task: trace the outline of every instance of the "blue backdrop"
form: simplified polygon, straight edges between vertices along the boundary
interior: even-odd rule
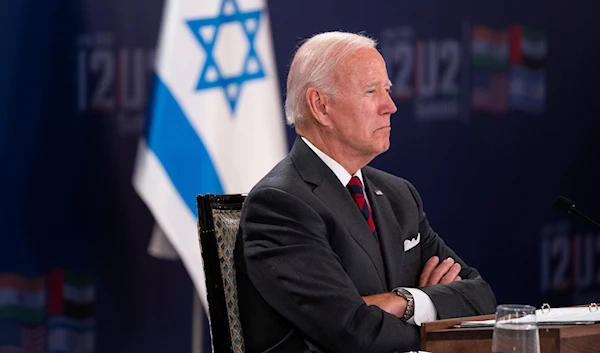
[[[500,303],[550,304],[556,306],[590,303],[600,297],[600,231],[586,222],[560,213],[551,205],[557,195],[566,195],[593,218],[600,218],[599,109],[596,97],[600,74],[596,67],[600,57],[598,18],[596,1],[463,1],[306,0],[300,1],[268,1],[282,98],[288,66],[298,41],[319,32],[330,30],[363,31],[379,39],[381,51],[387,61],[398,111],[392,118],[392,148],[371,164],[412,181],[421,193],[431,225],[468,263],[478,268],[492,286]],[[16,273],[26,277],[47,277],[54,268],[83,275],[93,280],[96,352],[190,352],[192,285],[181,263],[152,258],[146,251],[154,221],[130,185],[137,143],[146,116],[156,42],[163,4],[160,0],[107,1],[87,0],[82,2],[25,0],[2,3],[0,10],[5,16],[0,28],[0,98],[0,273]],[[290,147],[296,134],[288,128]],[[0,302],[0,320],[15,319],[2,313]]]

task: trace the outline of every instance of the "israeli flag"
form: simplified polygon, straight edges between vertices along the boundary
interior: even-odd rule
[[[193,281],[203,305],[207,311],[205,283],[197,232],[196,194],[247,193],[287,152],[281,101],[277,80],[268,14],[264,0],[166,0],[157,53],[153,108],[149,115],[144,134],[140,142],[133,179],[135,188],[152,213],[158,225],[182,260]]]

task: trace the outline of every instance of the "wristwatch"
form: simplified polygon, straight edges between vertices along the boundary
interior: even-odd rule
[[[396,288],[392,290],[399,296],[404,298],[407,302],[407,306],[404,314],[401,320],[405,322],[412,318],[414,314],[414,298],[412,294],[407,290],[403,288]]]

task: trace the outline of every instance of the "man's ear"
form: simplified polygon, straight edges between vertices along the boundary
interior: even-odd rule
[[[311,113],[315,119],[318,123],[324,126],[330,126],[330,121],[329,116],[327,113],[327,97],[323,92],[316,88],[311,87],[306,90],[306,100]]]

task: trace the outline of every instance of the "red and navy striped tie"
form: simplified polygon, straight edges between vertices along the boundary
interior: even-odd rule
[[[347,188],[362,214],[367,222],[369,227],[372,232],[378,247],[380,250],[380,244],[373,220],[371,210],[365,198],[364,193],[363,186],[361,180],[357,176],[353,176],[347,186]]]

